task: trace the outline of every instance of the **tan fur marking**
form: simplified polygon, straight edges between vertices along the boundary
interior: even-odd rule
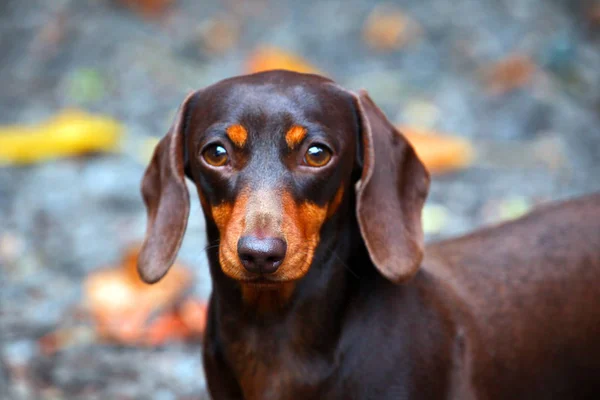
[[[239,260],[237,253],[237,243],[244,229],[244,217],[249,196],[247,192],[241,192],[233,205],[226,203],[212,208],[212,215],[220,233],[219,259],[223,272],[230,277],[234,279],[240,279],[244,277],[245,271]]]
[[[305,128],[297,125],[293,125],[288,131],[285,136],[286,142],[289,148],[293,149],[300,144],[305,137],[307,133]]]
[[[248,135],[247,131],[242,125],[236,124],[237,125],[232,125],[227,128],[226,132],[231,141],[238,147],[244,147],[246,143]]]
[[[289,193],[284,193],[282,197],[282,203],[284,211],[283,228],[283,232],[287,242],[288,250],[288,255],[280,269],[281,276],[291,280],[301,279],[307,272],[312,262],[315,250],[319,242],[320,236],[320,229],[326,218],[327,211],[327,207],[320,207],[313,203],[307,202],[301,204],[297,204]]]
[[[338,190],[333,200],[329,203],[327,213],[327,218],[330,218],[337,210],[343,198],[344,190],[343,186],[338,189]]]
[[[217,206],[214,206],[210,209],[214,220],[220,232],[222,232],[226,227],[229,221],[232,212],[233,206],[229,203],[223,203]]]

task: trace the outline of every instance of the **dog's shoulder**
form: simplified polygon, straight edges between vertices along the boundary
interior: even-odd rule
[[[466,236],[433,244],[426,248],[423,270],[437,283],[435,290],[448,292],[458,329],[465,338],[467,358],[477,361],[473,366],[474,380],[484,385],[510,386],[512,382],[543,382],[552,376],[555,367],[574,372],[581,359],[600,369],[597,356],[600,352],[600,345],[597,339],[600,323],[600,195],[592,195],[571,201],[545,206],[518,220],[482,230]],[[553,354],[557,346],[570,357],[558,360]],[[564,376],[565,382],[576,381],[576,377]],[[533,371],[528,365],[541,366]],[[502,377],[504,384],[497,383],[498,377]]]

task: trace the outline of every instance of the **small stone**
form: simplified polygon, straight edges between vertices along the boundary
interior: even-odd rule
[[[0,237],[0,260],[2,260],[6,263],[11,263],[17,260],[23,253],[25,248],[25,244],[23,238],[14,233],[8,232],[4,232]]]
[[[532,208],[528,199],[522,196],[511,196],[504,199],[500,202],[498,211],[500,219],[504,221],[516,219],[522,216],[528,212]]]
[[[439,118],[439,109],[432,103],[424,101],[411,101],[403,110],[404,121],[410,125],[426,129],[433,129]]]
[[[448,222],[448,212],[447,208],[439,204],[425,204],[422,214],[422,220],[424,232],[426,234],[436,234],[441,232],[446,226]]]
[[[88,103],[100,100],[105,96],[105,84],[103,76],[97,70],[90,68],[80,68],[71,73],[68,79],[68,91],[71,98],[78,103]]]

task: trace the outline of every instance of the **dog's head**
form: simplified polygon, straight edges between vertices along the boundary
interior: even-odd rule
[[[429,186],[429,176],[410,144],[392,125],[364,91],[356,95],[319,76],[282,71],[272,71],[225,80],[189,95],[181,105],[172,127],[157,147],[143,180],[142,191],[149,218],[147,234],[138,262],[139,273],[146,282],[155,282],[164,276],[176,257],[186,227],[189,209],[189,197],[184,180],[186,175],[195,182],[207,222],[217,228],[219,235],[219,260],[222,271],[232,279],[258,287],[270,287],[302,278],[308,271],[319,243],[321,230],[325,223],[336,215],[342,202],[350,196],[356,196],[356,216],[365,245],[376,268],[391,281],[402,282],[415,274],[422,258],[423,246],[421,211]]]

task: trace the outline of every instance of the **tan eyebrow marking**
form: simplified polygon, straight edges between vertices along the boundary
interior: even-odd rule
[[[298,144],[300,144],[305,137],[307,133],[306,128],[297,125],[293,125],[287,132],[285,138],[287,144],[290,149],[294,149]]]
[[[226,130],[227,135],[234,144],[239,147],[244,147],[247,140],[248,134],[245,128],[239,124],[235,124],[228,127]]]

